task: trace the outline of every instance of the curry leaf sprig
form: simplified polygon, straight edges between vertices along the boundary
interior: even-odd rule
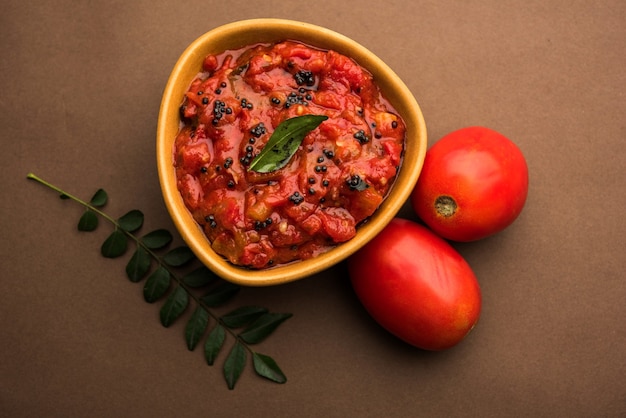
[[[152,303],[164,300],[159,312],[160,322],[165,327],[169,327],[186,312],[191,305],[195,306],[186,323],[184,337],[187,347],[192,352],[204,338],[204,356],[208,365],[213,365],[225,344],[228,334],[234,342],[223,364],[224,377],[229,389],[233,390],[247,363],[248,353],[252,356],[254,370],[260,376],[276,383],[285,383],[287,379],[273,358],[255,351],[251,346],[260,343],[276,330],[279,325],[293,315],[286,313],[274,313],[265,308],[257,306],[243,306],[220,315],[212,310],[229,302],[240,290],[239,286],[222,280],[203,265],[194,269],[193,263],[198,261],[192,251],[185,245],[169,249],[169,245],[174,240],[172,235],[167,229],[156,229],[142,236],[136,234],[143,224],[144,216],[140,210],[132,210],[117,219],[100,210],[108,202],[108,194],[100,188],[88,202],[80,199],[49,183],[29,172],[27,177],[59,193],[62,199],[69,199],[85,207],[77,225],[78,230],[88,232],[96,230],[101,217],[113,226],[113,230],[103,243],[100,250],[105,258],[118,258],[127,252],[129,242],[134,242],[134,251],[126,265],[126,275],[130,281],[136,283],[147,277],[143,290],[145,302]],[[181,273],[182,267],[191,267]]]

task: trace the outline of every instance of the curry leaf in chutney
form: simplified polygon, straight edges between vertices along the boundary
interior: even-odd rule
[[[295,153],[307,134],[319,126],[328,117],[323,115],[303,115],[288,119],[279,124],[262,150],[252,161],[248,169],[254,171],[262,173],[266,173],[274,171],[284,167]]]

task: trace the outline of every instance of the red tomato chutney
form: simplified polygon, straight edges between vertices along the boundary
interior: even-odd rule
[[[214,251],[236,265],[259,269],[313,257],[353,237],[358,226],[374,213],[389,191],[401,164],[406,129],[403,120],[381,94],[371,75],[351,59],[336,52],[320,50],[292,40],[271,44],[260,44],[205,57],[202,70],[190,85],[180,108],[181,127],[174,144],[174,161],[178,188],[187,207],[210,241]],[[307,134],[286,166],[268,173],[261,173],[248,169],[251,162],[268,141],[276,127],[285,120],[306,114],[323,115],[329,117]]]

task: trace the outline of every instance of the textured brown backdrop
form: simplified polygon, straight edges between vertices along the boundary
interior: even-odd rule
[[[259,416],[364,417],[397,416],[626,416],[626,274],[625,171],[626,2],[554,0],[396,1],[186,1],[4,1],[0,18],[0,122],[2,141],[2,239],[0,243],[0,415],[62,417]],[[183,322],[166,329],[158,324],[158,307],[142,302],[141,287],[125,280],[123,261],[102,259],[98,249],[109,227],[88,235],[74,230],[81,209],[25,178],[30,171],[87,200],[99,186],[110,192],[109,212],[118,216],[135,207],[144,210],[147,228],[173,228],[161,199],[155,165],[155,127],[162,89],[178,56],[192,40],[220,24],[251,17],[283,17],[322,25],[350,36],[382,57],[406,82],[423,108],[431,145],[444,134],[467,125],[486,125],[507,135],[519,145],[529,161],[531,187],[525,212],[506,232],[481,242],[456,246],[474,268],[483,289],[484,307],[478,327],[460,346],[443,353],[424,353],[396,340],[372,322],[354,297],[343,265],[296,283],[273,288],[245,289],[234,304],[258,304],[295,315],[257,349],[274,357],[290,380],[278,386],[256,377],[249,365],[234,391],[227,390],[220,368],[205,366],[200,350],[188,353],[182,337]],[[407,205],[401,216],[413,217]]]

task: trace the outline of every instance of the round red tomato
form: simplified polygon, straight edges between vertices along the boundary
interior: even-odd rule
[[[481,294],[479,285],[473,272],[463,257],[447,242],[425,227],[408,220],[396,218],[372,240],[348,259],[349,276],[357,296],[370,315],[385,329],[406,342],[420,348],[433,351],[447,349],[459,343],[471,330],[478,320],[481,308]]]
[[[417,215],[437,234],[449,240],[465,242],[481,239],[499,232],[511,224],[520,214],[526,201],[528,190],[528,170],[525,158],[519,148],[510,140],[496,131],[483,127],[467,127],[448,134],[439,140],[427,151],[422,171],[411,197],[411,203]]]

